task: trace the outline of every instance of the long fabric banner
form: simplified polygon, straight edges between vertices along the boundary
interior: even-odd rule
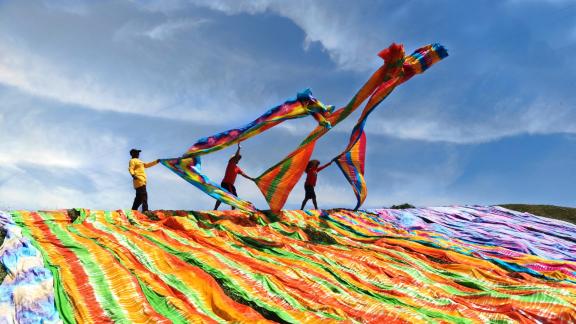
[[[194,186],[201,190],[208,195],[229,205],[246,211],[254,212],[256,209],[251,202],[240,199],[214,182],[201,172],[201,168],[200,157],[193,157],[189,158],[167,159],[161,159],[159,162]]]
[[[286,120],[312,115],[320,123],[294,151],[281,161],[256,178],[255,182],[273,211],[279,211],[284,205],[290,193],[302,175],[313,152],[316,141],[353,112],[367,99],[369,99],[353,131],[347,148],[334,159],[352,186],[357,198],[356,210],[366,198],[367,190],[364,178],[365,137],[363,129],[369,115],[395,88],[415,75],[423,72],[432,65],[447,56],[446,50],[438,44],[428,45],[417,50],[405,58],[403,45],[393,44],[390,47],[380,52],[379,56],[384,59],[384,65],[376,71],[346,106],[333,113],[333,106],[327,106],[312,96],[310,89],[299,93],[296,99],[290,100],[279,106],[273,108],[252,122],[242,127],[233,129],[199,140],[180,158],[161,160],[162,164],[210,196],[232,206],[249,211],[255,211],[255,207],[249,202],[239,199],[201,173],[199,156],[216,151],[254,136]],[[360,138],[364,138],[363,142],[357,145]]]
[[[325,105],[313,96],[311,90],[307,89],[297,94],[297,97],[271,109],[247,125],[222,132],[212,136],[201,139],[196,143],[180,158],[160,159],[161,163],[176,174],[208,195],[229,205],[247,211],[255,211],[256,209],[251,202],[240,199],[213,181],[201,172],[201,161],[200,156],[223,149],[259,134],[287,120],[304,117],[310,115],[316,119],[321,127],[328,129],[332,126],[326,118],[333,111],[334,107]]]
[[[373,94],[358,120],[352,131],[348,146],[340,155],[333,159],[337,164],[352,187],[357,199],[356,210],[360,207],[366,198],[367,194],[367,188],[364,175],[366,140],[364,129],[367,119],[370,114],[378,105],[382,101],[388,96],[395,86],[407,80],[416,74],[421,73],[437,62],[448,56],[447,50],[438,44],[432,44],[418,49],[409,56],[404,59],[402,66],[402,71],[398,72],[400,79],[391,79],[381,85]],[[398,49],[392,46],[378,54],[386,61],[391,61]]]
[[[369,114],[393,91],[395,87],[405,82],[415,75],[423,72],[432,65],[447,57],[447,51],[439,44],[428,45],[417,50],[408,57],[404,57],[404,49],[402,45],[392,44],[390,47],[380,52],[379,56],[384,60],[384,65],[378,69],[347,105],[327,117],[333,127],[350,115],[368,98],[369,99],[358,122],[354,128],[348,146],[341,155],[346,155],[354,146],[361,136],[364,126]],[[267,170],[255,180],[264,195],[271,209],[277,211],[283,207],[291,191],[304,172],[316,141],[328,132],[327,128],[317,127],[308,136],[299,147],[280,162]],[[338,155],[335,159],[343,170],[350,170],[343,173],[358,193],[357,209],[363,201],[362,194],[367,192],[363,177],[352,177],[352,173],[358,175],[360,170],[355,167],[365,162],[350,163],[349,165],[343,166],[348,162],[341,160]],[[307,157],[305,161],[300,160]]]
[[[357,203],[354,209],[357,210],[362,204],[366,198],[367,194],[367,186],[364,178],[365,166],[366,142],[366,135],[362,130],[360,137],[351,148],[341,154],[334,160],[348,181],[352,186],[354,192],[357,199]]]
[[[54,279],[54,303],[61,319],[67,323],[263,323],[267,322],[312,323],[372,322],[377,323],[426,323],[435,322],[458,323],[576,323],[576,225],[494,207],[476,206],[354,212],[345,210],[319,211],[286,211],[278,215],[237,211],[188,212],[182,211],[155,211],[153,220],[138,212],[81,210],[77,219],[71,219],[66,211],[39,212],[27,211],[11,212],[14,222],[33,246],[39,250]],[[18,299],[10,306],[27,308],[29,318],[49,318],[51,313],[19,303],[28,301]],[[23,285],[14,290],[23,297],[39,295],[36,287]],[[19,254],[0,260],[5,264],[23,264],[27,255]]]
[[[332,111],[334,107],[325,105],[313,96],[310,88],[298,93],[295,99],[286,101],[284,104],[274,107],[247,125],[222,132],[212,136],[201,139],[196,143],[185,153],[184,157],[191,157],[205,154],[220,150],[245,140],[261,133],[268,129],[277,125],[287,120],[305,117],[306,116],[313,116],[322,127],[331,128],[331,124],[325,119]]]

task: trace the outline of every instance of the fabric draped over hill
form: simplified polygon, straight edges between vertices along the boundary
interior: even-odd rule
[[[212,323],[230,322],[249,323],[340,323],[344,322],[403,323],[445,322],[450,323],[572,323],[576,321],[576,225],[496,207],[465,206],[398,210],[348,211],[284,211],[278,214],[236,211],[155,211],[149,216],[131,211],[78,210],[75,220],[65,211],[10,211],[15,229],[20,229],[26,245],[3,244],[4,252],[12,247],[35,248],[53,279],[53,295],[41,294],[35,284],[49,277],[38,268],[31,276],[14,276],[25,280],[15,289],[22,298],[1,305],[0,317],[20,312],[34,322],[49,322],[55,308],[65,323]],[[27,262],[27,253],[3,254],[0,261],[11,270]],[[10,291],[13,280],[5,280],[0,291]]]

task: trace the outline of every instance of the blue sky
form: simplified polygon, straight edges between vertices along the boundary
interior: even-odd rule
[[[467,204],[536,203],[576,206],[576,67],[573,56],[576,51],[576,0],[367,1],[177,0],[151,1],[0,1],[0,208],[23,209],[82,207],[108,209],[129,208],[134,194],[127,168],[130,147],[142,148],[142,160],[179,156],[199,138],[251,121],[263,112],[309,87],[322,102],[342,107],[380,63],[376,53],[393,42],[404,44],[408,52],[428,43],[439,42],[448,48],[450,57],[395,90],[371,116],[367,123],[368,149],[366,172],[369,195],[364,207],[375,208],[406,202],[421,206]],[[245,143],[241,168],[254,177],[291,151],[315,124],[310,118],[289,122]],[[208,209],[214,201],[162,166],[149,169],[150,206],[154,209]],[[355,197],[339,170],[333,166],[320,174],[317,192],[321,207],[353,207]],[[314,157],[326,161],[344,148],[355,116],[319,141]],[[234,152],[230,149],[205,157],[203,167],[208,175],[219,182],[228,157]],[[241,196],[263,208],[267,207],[255,185],[241,178],[236,185]],[[300,182],[288,200],[287,208],[296,208],[304,195]]]

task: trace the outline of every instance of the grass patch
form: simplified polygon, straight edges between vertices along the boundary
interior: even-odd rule
[[[394,205],[389,208],[394,209],[411,209],[416,207],[408,203],[403,203],[405,204],[395,205]]]
[[[504,204],[500,205],[497,205],[505,208],[521,212],[527,212],[535,215],[540,216],[556,219],[576,224],[576,208],[565,207],[550,205],[539,205],[517,204]]]

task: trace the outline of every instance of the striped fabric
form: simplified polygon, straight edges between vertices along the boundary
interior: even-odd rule
[[[281,161],[267,170],[256,179],[256,183],[273,211],[279,211],[284,205],[290,193],[302,175],[313,152],[315,142],[337,124],[346,118],[369,98],[361,117],[352,133],[350,143],[342,155],[335,158],[354,190],[358,199],[357,208],[363,203],[367,192],[362,173],[356,168],[365,161],[353,161],[345,157],[351,157],[349,152],[359,139],[368,116],[389,93],[398,85],[406,81],[416,74],[421,73],[447,55],[446,50],[438,44],[428,45],[417,50],[408,57],[404,57],[403,45],[393,44],[378,54],[386,61],[383,66],[377,70],[346,106],[333,113],[333,106],[326,106],[313,97],[309,89],[299,93],[295,100],[290,100],[279,106],[273,108],[246,126],[229,130],[200,140],[195,144],[180,158],[162,160],[162,164],[207,194],[225,203],[247,211],[254,211],[254,206],[250,203],[237,198],[216,184],[201,172],[199,156],[219,150],[254,136],[286,120],[312,115],[319,122],[319,126],[311,132],[298,148]],[[186,159],[196,157],[192,162]],[[350,165],[343,165],[349,160]],[[364,154],[356,154],[358,158]]]
[[[408,57],[404,57],[404,49],[402,45],[392,44],[390,47],[380,52],[379,56],[384,59],[384,65],[378,69],[347,105],[327,117],[333,127],[353,113],[367,98],[367,103],[358,121],[353,130],[349,144],[342,154],[334,159],[341,168],[357,194],[358,200],[357,209],[363,201],[362,193],[367,193],[364,180],[357,180],[360,172],[356,167],[365,161],[344,165],[346,161],[344,156],[353,148],[363,133],[363,128],[370,113],[399,85],[407,81],[416,74],[421,73],[431,66],[447,56],[446,50],[439,44],[428,45],[417,50]],[[303,173],[316,141],[329,131],[325,128],[317,127],[308,136],[299,147],[280,162],[267,170],[257,178],[256,183],[264,195],[271,209],[277,211],[282,208],[291,191]],[[307,161],[296,161],[305,157]]]
[[[271,210],[276,211],[280,210],[284,205],[291,191],[299,180],[302,175],[313,152],[316,140],[302,146],[292,154],[271,168],[256,179],[256,184],[263,194],[270,207]]]
[[[367,195],[367,187],[364,178],[364,170],[366,141],[364,129],[368,116],[377,107],[380,102],[386,98],[397,85],[426,70],[431,66],[448,56],[446,49],[438,44],[431,44],[418,49],[408,56],[404,58],[402,65],[402,70],[396,70],[396,77],[391,76],[386,78],[384,83],[377,88],[369,100],[352,132],[348,146],[340,155],[333,159],[337,164],[352,187],[357,199],[356,210],[360,207],[364,201]],[[391,65],[395,66],[400,65],[399,57],[404,54],[400,46],[394,44],[390,47],[380,52],[379,56],[387,62],[398,62]]]
[[[184,157],[198,156],[220,150],[257,135],[272,127],[287,120],[305,117],[310,115],[314,117],[322,127],[328,127],[331,125],[325,119],[334,107],[325,105],[313,96],[310,88],[298,93],[296,98],[289,100],[282,104],[271,109],[247,125],[222,132],[212,136],[201,139],[196,143],[185,153]]]
[[[202,173],[200,156],[223,149],[259,134],[287,120],[304,117],[310,115],[316,119],[321,127],[329,129],[331,125],[326,118],[333,110],[333,106],[326,106],[312,95],[309,88],[297,94],[297,97],[269,110],[257,119],[242,127],[228,130],[212,136],[201,139],[196,143],[180,158],[161,159],[162,164],[191,184],[210,196],[222,202],[246,211],[255,211],[255,207],[249,202],[238,198]]]
[[[194,186],[210,196],[227,204],[246,211],[256,211],[256,209],[251,202],[240,199],[216,183],[200,172],[200,157],[193,158],[171,159],[161,159],[159,162]]]
[[[357,199],[357,203],[354,209],[357,210],[363,203],[367,196],[367,187],[364,177],[366,146],[366,136],[364,130],[360,134],[360,138],[356,141],[353,146],[335,159],[335,161],[347,180],[351,184]]]
[[[576,225],[510,211],[500,207],[476,207],[431,208],[405,210],[345,211],[286,211],[280,214],[246,213],[239,211],[195,212],[154,212],[154,221],[137,212],[81,210],[80,216],[72,222],[65,211],[46,212],[12,211],[13,219],[25,235],[42,253],[45,263],[54,274],[55,304],[64,322],[97,323],[122,322],[184,323],[239,322],[247,323],[270,322],[308,323],[329,322],[416,323],[439,322],[469,323],[510,322],[576,322]]]

